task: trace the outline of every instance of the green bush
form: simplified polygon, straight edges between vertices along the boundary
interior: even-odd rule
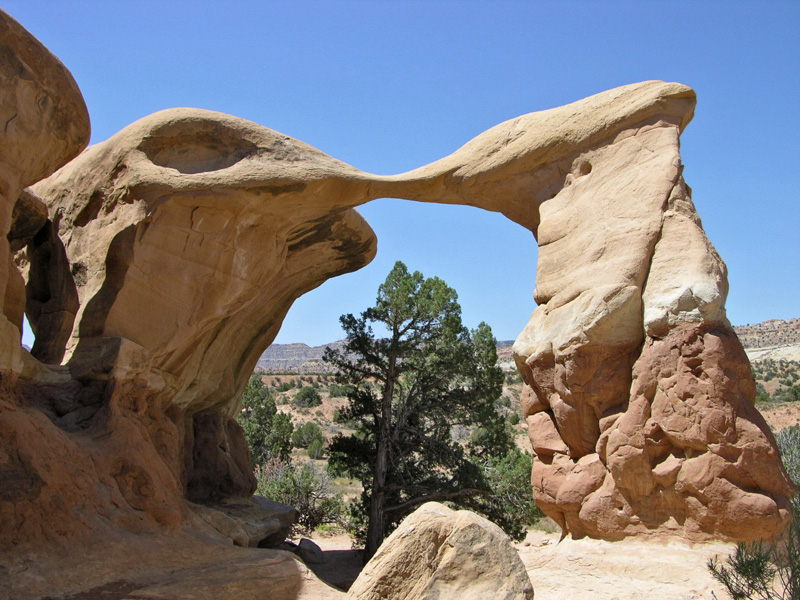
[[[292,445],[297,448],[309,448],[316,440],[323,444],[325,439],[321,428],[315,423],[309,421],[295,430],[291,437]]]
[[[352,390],[352,386],[348,385],[342,385],[334,383],[330,385],[328,392],[331,397],[347,397],[348,392]]]
[[[344,505],[341,494],[334,494],[329,476],[324,471],[319,473],[311,462],[298,469],[290,463],[274,459],[255,470],[257,482],[257,493],[275,501],[290,505],[300,512],[299,525],[303,528],[310,531],[324,524],[340,524],[344,514]]]
[[[322,441],[319,439],[315,439],[309,446],[307,452],[308,456],[313,459],[321,459],[324,454],[324,449]]]
[[[517,425],[520,421],[520,419],[519,415],[515,412],[510,415],[509,419],[509,423],[513,426]]]
[[[320,405],[322,402],[321,396],[317,390],[310,386],[307,386],[300,389],[293,400],[298,407],[305,408],[312,407]]]
[[[483,468],[492,493],[477,508],[500,526],[514,539],[521,539],[526,535],[527,529],[541,519],[544,515],[535,503],[530,481],[532,466],[532,455],[513,447],[505,456],[490,458]]]
[[[244,430],[244,435],[251,452],[251,458],[253,465],[262,464],[273,458],[287,459],[291,448],[292,425],[289,415],[277,411],[275,403],[268,389],[261,380],[260,376],[253,375],[245,388],[242,397],[243,408],[237,420]]]

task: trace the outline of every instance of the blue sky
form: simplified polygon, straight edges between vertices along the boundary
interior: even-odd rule
[[[137,119],[166,107],[193,106],[231,113],[293,136],[365,171],[386,174],[406,171],[444,156],[489,127],[518,115],[558,106],[616,86],[649,79],[680,81],[696,89],[699,100],[695,118],[683,135],[684,173],[707,233],[729,267],[728,317],[735,325],[800,316],[800,199],[796,178],[800,161],[800,2],[659,2],[530,2],[411,1],[331,2],[75,1],[10,0],[2,7],[35,35],[70,68],[85,97],[92,120],[92,143],[100,142]],[[373,303],[376,289],[397,259],[411,268],[442,278],[458,291],[467,325],[488,321],[499,339],[514,339],[532,313],[537,252],[533,235],[499,215],[470,208],[380,200],[359,209],[378,235],[379,251],[373,263],[361,271],[332,280],[296,302],[276,342],[319,344],[341,338],[338,315],[359,312]]]

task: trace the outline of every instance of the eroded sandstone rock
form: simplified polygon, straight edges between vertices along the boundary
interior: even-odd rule
[[[4,125],[0,139],[0,255],[0,370],[4,371],[6,381],[22,369],[19,348],[21,316],[19,311],[22,300],[19,275],[11,260],[9,235],[15,206],[24,188],[48,175],[79,153],[88,143],[90,131],[88,113],[80,91],[68,70],[35,38],[6,13],[0,10],[0,118]],[[15,231],[11,238],[19,237]]]
[[[389,177],[366,174],[287,136],[242,119],[199,109],[169,109],[142,119],[47,176],[77,153],[88,138],[88,117],[79,93],[66,68],[5,14],[0,15],[1,108],[8,124],[0,157],[0,290],[3,296],[0,347],[0,547],[86,537],[119,530],[151,532],[198,526],[227,541],[251,542],[245,530],[217,517],[213,527],[194,513],[188,500],[209,503],[250,496],[255,488],[247,451],[235,421],[241,392],[260,354],[273,340],[293,300],[331,277],[362,267],[375,255],[376,237],[353,207],[383,196],[472,205],[502,213],[533,232],[540,245],[535,296],[538,306],[513,349],[527,386],[522,401],[536,457],[532,475],[536,500],[568,533],[613,538],[632,534],[673,533],[692,538],[751,539],[777,533],[786,521],[790,486],[769,431],[753,407],[754,387],[747,360],[725,317],[726,274],[724,265],[706,238],[682,177],[678,137],[693,115],[694,91],[676,83],[648,82],[615,89],[567,106],[519,117],[486,131],[449,156],[409,173]],[[22,304],[38,336],[31,355],[19,347]]]
[[[647,82],[611,90],[563,107],[519,117],[488,130],[445,159],[386,181],[385,194],[420,200],[472,205],[502,213],[531,230],[540,244],[534,296],[538,306],[514,345],[514,356],[526,384],[521,400],[536,457],[532,475],[535,497],[540,506],[569,533],[616,539],[625,535],[676,534],[692,539],[746,539],[775,536],[785,526],[793,487],[781,465],[771,432],[753,406],[755,389],[748,362],[725,316],[727,269],[705,235],[682,174],[678,137],[693,116],[695,96],[691,89],[676,83]],[[765,468],[757,475],[747,466],[763,462]]]
[[[439,503],[431,502],[422,506],[404,520],[397,529],[386,539],[350,588],[347,598],[355,600],[414,600],[418,599],[499,600],[514,600],[533,599],[534,593],[530,580],[517,552],[501,529],[489,521],[469,511],[454,511]]]

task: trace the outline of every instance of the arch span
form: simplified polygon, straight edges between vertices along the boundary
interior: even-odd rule
[[[187,494],[199,500],[250,494],[255,486],[235,420],[238,398],[260,354],[274,338],[293,300],[327,279],[367,264],[375,254],[375,234],[353,208],[380,197],[469,205],[499,212],[533,232],[540,246],[535,296],[538,306],[513,347],[527,386],[522,400],[536,457],[532,483],[539,504],[571,534],[612,538],[641,533],[676,533],[692,538],[749,539],[778,532],[786,522],[790,486],[767,427],[753,407],[754,387],[747,360],[725,317],[726,268],[705,237],[680,172],[679,135],[694,113],[694,91],[677,83],[647,82],[612,90],[561,108],[519,117],[488,130],[448,157],[409,173],[386,177],[362,172],[296,140],[242,119],[195,109],[171,109],[144,118],[81,155],[33,188],[26,202],[42,202],[48,215],[40,227],[58,235],[33,236],[18,263],[35,276],[43,307],[30,315],[38,347],[4,364],[8,397],[0,413],[0,477],[18,482],[0,496],[3,541],[37,539],[49,530],[84,534],[111,523],[122,528],[177,527],[188,515]]]

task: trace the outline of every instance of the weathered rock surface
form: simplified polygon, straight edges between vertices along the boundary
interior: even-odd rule
[[[0,592],[9,589],[8,598],[15,600],[40,600],[46,598],[145,600],[250,600],[264,598],[272,600],[331,600],[345,598],[344,593],[322,582],[293,553],[277,550],[241,548],[217,543],[196,535],[133,535],[116,532],[112,540],[99,538],[91,545],[68,551],[51,547],[41,547],[32,557],[16,551],[5,553],[0,549],[0,575],[6,569],[9,578],[0,578]]]
[[[276,548],[287,538],[293,524],[297,522],[300,516],[297,510],[293,507],[257,495],[244,498],[228,498],[220,502],[201,505],[197,504],[191,505],[192,511],[222,535],[228,538],[237,546],[245,547]]]
[[[489,521],[469,511],[454,511],[441,504],[432,502],[423,505],[403,521],[399,527],[383,543],[351,587],[347,597],[354,600],[421,600],[425,599],[492,600],[520,600],[534,598],[533,588],[517,552],[501,529]]]
[[[5,124],[0,137],[0,232],[0,320],[0,369],[5,372],[5,379],[13,378],[22,368],[20,352],[21,316],[25,306],[24,283],[11,260],[10,243],[20,235],[11,231],[15,205],[23,189],[48,175],[79,153],[88,143],[90,133],[88,112],[77,85],[68,70],[37,40],[5,12],[0,12],[0,121]],[[22,220],[29,221],[30,212],[23,210],[17,214],[18,230]]]
[[[648,82],[615,89],[564,107],[520,117],[486,131],[448,157],[411,172],[389,177],[366,174],[287,136],[242,119],[199,109],[169,109],[142,119],[72,160],[89,138],[88,116],[78,89],[66,69],[15,21],[0,13],[0,105],[6,124],[0,156],[0,475],[0,549],[83,542],[123,531],[177,535],[188,527],[221,544],[250,544],[257,536],[228,515],[197,514],[190,503],[221,504],[250,496],[256,487],[241,429],[236,423],[238,397],[263,350],[272,342],[293,300],[331,277],[362,267],[375,255],[376,237],[353,207],[383,196],[472,205],[502,213],[533,232],[540,244],[535,297],[539,304],[513,350],[528,387],[522,399],[536,457],[532,477],[535,495],[546,512],[576,537],[671,533],[691,538],[750,539],[777,534],[787,519],[787,497],[793,492],[768,429],[752,406],[755,390],[746,357],[725,318],[726,268],[705,237],[681,173],[678,136],[692,117],[694,91],[676,83]],[[23,307],[38,337],[31,354],[19,347]]]
[[[17,384],[19,424],[9,428],[9,455],[13,447],[34,462],[23,467],[26,477],[56,494],[38,494],[21,515],[17,507],[0,505],[12,525],[2,533],[16,542],[48,535],[36,523],[50,519],[69,524],[75,506],[87,507],[85,520],[70,533],[88,534],[109,522],[125,528],[174,527],[181,523],[186,498],[199,503],[251,495],[256,488],[241,428],[236,424],[237,398],[264,347],[274,338],[293,299],[330,277],[365,265],[375,253],[374,233],[350,206],[366,200],[367,181],[355,170],[303,144],[247,121],[207,111],[179,109],[150,116],[86,152],[34,189],[48,204],[50,219],[26,247],[29,293],[45,309],[28,311],[37,339],[29,369]],[[70,469],[46,468],[51,456],[70,456]]]

